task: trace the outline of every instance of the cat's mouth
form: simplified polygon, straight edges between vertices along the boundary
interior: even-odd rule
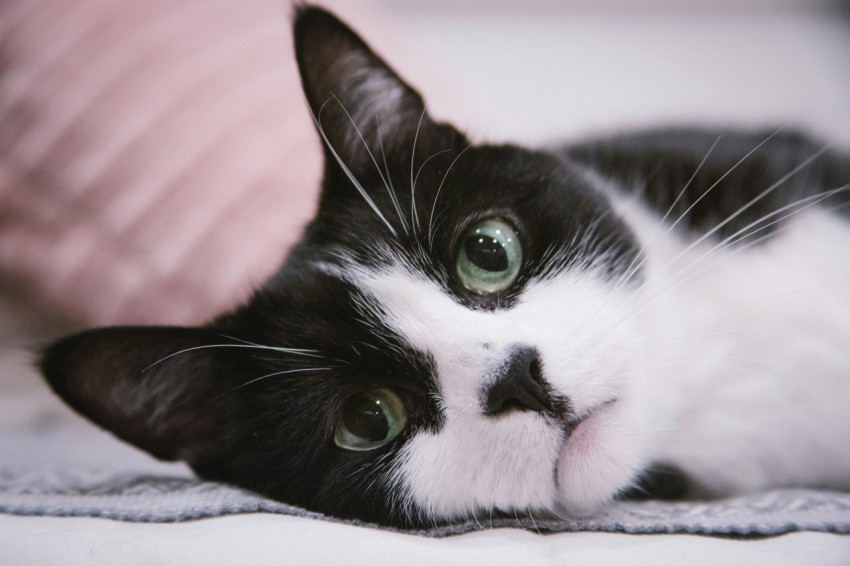
[[[595,405],[579,414],[570,418],[566,422],[567,427],[566,430],[565,441],[569,440],[584,423],[605,409],[617,402],[618,398],[615,397]]]
[[[636,449],[639,445],[637,437],[638,432],[626,424],[622,412],[627,405],[615,397],[594,405],[568,420],[568,426],[563,438],[557,462],[555,474],[557,485],[559,507],[569,516],[582,516],[594,513],[606,500],[610,500],[618,491],[632,479],[635,471],[631,461],[637,458]]]

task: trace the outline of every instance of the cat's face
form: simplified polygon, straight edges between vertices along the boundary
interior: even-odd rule
[[[508,146],[475,146],[450,126],[433,122],[419,98],[347,28],[321,10],[301,9],[296,22],[296,45],[305,91],[325,145],[326,166],[319,212],[281,270],[243,307],[200,329],[131,328],[95,330],[60,341],[49,350],[42,367],[53,388],[89,418],[160,457],[185,459],[203,476],[237,484],[287,502],[334,515],[400,525],[428,524],[476,514],[582,512],[612,498],[643,468],[640,360],[626,313],[632,308],[636,243],[588,178],[550,155]]]

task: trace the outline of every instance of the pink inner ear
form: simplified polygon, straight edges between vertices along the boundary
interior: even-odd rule
[[[132,0],[85,0],[58,4],[44,0],[9,0],[0,7],[3,70],[0,80],[0,269],[50,307],[88,323],[198,323],[243,299],[276,268],[314,210],[320,173],[320,145],[303,100],[292,47],[288,7],[276,0],[195,0],[139,2]],[[341,11],[343,16],[365,17],[349,5]]]

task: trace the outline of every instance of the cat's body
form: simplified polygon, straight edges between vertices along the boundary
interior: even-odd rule
[[[645,374],[652,393],[649,427],[668,432],[654,435],[653,460],[675,463],[687,472],[694,491],[713,495],[738,493],[774,485],[848,486],[850,455],[844,448],[850,438],[850,421],[844,407],[850,398],[850,334],[850,232],[848,191],[827,192],[848,183],[850,162],[824,159],[812,168],[805,164],[824,149],[798,135],[775,132],[747,133],[667,130],[568,148],[567,154],[608,173],[608,183],[614,185],[611,202],[635,233],[647,258],[643,272],[646,279],[641,293],[651,302],[635,315],[644,336],[641,349],[653,369]]]
[[[849,201],[850,158],[783,131],[751,134],[672,130],[591,142],[544,153],[511,146],[472,145],[454,128],[431,121],[420,98],[344,26],[319,9],[300,9],[294,33],[304,87],[326,148],[326,167],[319,212],[279,272],[244,306],[199,329],[135,328],[93,330],[61,341],[48,350],[42,367],[52,387],[82,414],[159,457],[186,459],[201,476],[241,485],[284,501],[331,514],[399,525],[414,525],[492,513],[586,513],[635,486],[656,466],[684,470],[692,494],[722,495],[787,484],[850,489],[850,253]]]

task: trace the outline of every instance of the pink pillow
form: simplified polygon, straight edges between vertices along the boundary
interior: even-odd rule
[[[276,268],[314,210],[320,171],[320,146],[304,103],[291,46],[289,4],[279,0],[74,0],[5,0],[0,9],[0,269],[50,308],[88,323],[198,323],[241,300]],[[348,5],[340,14],[356,23],[363,10]]]

